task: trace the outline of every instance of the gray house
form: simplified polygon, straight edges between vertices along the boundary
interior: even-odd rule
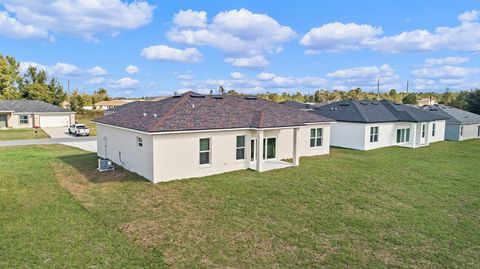
[[[445,139],[450,140],[460,141],[468,139],[480,138],[480,115],[479,115],[459,109],[443,105],[434,105],[430,106],[424,106],[423,109],[427,110],[433,113],[447,117],[445,132]]]
[[[41,101],[33,100],[0,100],[0,128],[32,128],[55,127],[65,127],[75,123],[75,112]]]

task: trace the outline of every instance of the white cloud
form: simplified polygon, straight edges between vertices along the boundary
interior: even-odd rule
[[[336,23],[326,24],[320,27],[312,29],[304,36],[300,42],[306,49],[306,54],[312,54],[319,51],[337,51],[349,49],[349,50],[367,48],[376,51],[381,51],[391,53],[396,53],[416,51],[453,50],[475,52],[480,51],[480,25],[477,21],[480,14],[476,11],[460,14],[459,18],[461,22],[458,26],[451,27],[447,26],[438,27],[431,31],[423,29],[416,29],[393,35],[381,35],[381,28],[377,28],[367,25],[360,25],[352,23],[348,24]]]
[[[93,76],[102,76],[107,75],[108,72],[104,69],[98,65],[88,70],[88,73]]]
[[[167,34],[168,39],[173,42],[181,43],[190,45],[207,46],[217,48],[228,54],[232,54],[246,56],[250,56],[265,53],[275,53],[281,51],[281,44],[290,40],[295,36],[295,32],[289,27],[280,25],[276,20],[265,14],[253,13],[246,9],[240,9],[221,12],[216,15],[211,23],[200,27],[192,28],[173,27]],[[191,11],[192,14],[203,14],[203,13],[195,11]],[[176,18],[181,14],[179,13],[174,16]],[[195,26],[201,25],[197,22]]]
[[[0,35],[7,37],[16,39],[35,38],[39,38],[48,39],[53,42],[53,37],[49,36],[48,31],[36,27],[36,26],[29,24],[24,24],[20,23],[17,19],[10,17],[8,13],[4,11],[0,11]]]
[[[158,45],[154,46],[151,46],[143,49],[141,55],[149,60],[166,61],[182,62],[193,63],[200,62],[202,59],[202,54],[195,48],[187,48],[183,50],[169,47],[165,45]]]
[[[465,63],[469,61],[471,59],[468,57],[446,57],[444,58],[429,58],[425,60],[424,64],[425,66],[444,65],[457,65]]]
[[[470,68],[448,65],[436,67],[425,67],[417,69],[412,71],[412,75],[416,78],[427,79],[444,79],[461,78],[466,77],[480,73],[480,68]]]
[[[125,69],[125,71],[129,74],[135,74],[139,72],[140,70],[137,66],[133,65],[128,65]]]
[[[173,18],[174,23],[176,26],[188,28],[189,27],[194,27],[201,28],[206,26],[207,24],[207,13],[204,11],[194,11],[190,9],[188,10],[181,10],[177,13],[174,16],[174,20]]]
[[[189,72],[179,74],[175,73],[175,74],[177,77],[177,79],[182,80],[191,80],[195,77],[193,73],[191,72],[193,71],[187,71]]]
[[[272,73],[263,72],[257,75],[257,79],[262,80],[262,81],[265,80],[269,80],[273,79],[276,75]]]
[[[308,48],[306,54],[312,54],[319,50],[334,51],[338,51],[350,49],[359,49],[365,40],[372,38],[382,33],[382,29],[379,27],[375,27],[364,24],[361,25],[353,23],[344,24],[339,22],[332,23],[328,23],[316,28],[311,29],[309,32],[302,37],[300,44]]]
[[[19,36],[21,31],[16,30],[27,30],[36,34],[25,37],[34,37],[47,38],[48,34],[64,34],[76,36],[91,40],[96,40],[95,34],[104,33],[114,35],[123,30],[131,30],[150,23],[152,19],[153,15],[154,6],[145,1],[134,1],[130,3],[119,0],[97,0],[93,1],[73,0],[39,1],[32,1],[2,0],[3,8],[15,18],[16,22],[30,28],[24,28],[18,27],[14,30]],[[3,17],[7,13],[3,12]]]
[[[102,77],[97,77],[86,81],[87,84],[102,84],[102,83],[106,82],[106,79]]]
[[[380,79],[381,84],[382,88],[400,88],[399,81],[398,83],[399,77],[390,65],[386,64],[379,66],[356,67],[347,69],[336,70],[327,74],[327,77],[334,79],[333,87],[337,88],[348,89],[355,88],[359,87],[364,89],[368,89],[377,85],[377,79]]]
[[[230,77],[233,79],[238,79],[236,80],[243,78],[244,76],[242,73],[238,72],[232,72],[231,74],[230,72]]]
[[[111,80],[109,83],[109,87],[114,89],[125,90],[130,90],[137,89],[139,88],[141,83],[138,80],[130,78],[131,77],[126,77],[116,80]]]
[[[478,20],[478,19],[480,15],[480,11],[478,10],[472,10],[463,13],[458,16],[458,19],[463,22],[470,22]]]
[[[225,62],[229,63],[233,66],[237,67],[250,68],[258,68],[263,67],[268,65],[269,63],[262,55],[258,55],[256,56],[240,58],[227,58],[226,57]]]

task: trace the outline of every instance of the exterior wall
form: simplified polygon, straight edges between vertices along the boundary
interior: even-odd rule
[[[467,140],[468,139],[479,138],[478,133],[478,129],[480,125],[480,124],[470,124],[468,125],[463,125],[463,135],[460,136],[460,127],[458,127],[458,133],[459,141]]]
[[[365,128],[364,141],[364,150],[368,150],[386,147],[391,146],[396,144],[396,132],[398,128],[408,128],[408,126],[399,125],[399,123],[389,122],[387,123],[364,124]],[[378,142],[370,142],[370,127],[379,127],[379,135]]]
[[[126,130],[97,124],[97,155],[100,157],[107,158],[111,160],[115,163],[150,180],[153,180],[153,163],[152,159],[153,155],[153,140],[152,136],[143,134],[133,131]],[[143,138],[143,147],[138,149],[137,145],[137,137]]]
[[[12,114],[9,119],[9,126],[12,128],[33,128],[34,126],[34,115],[30,113],[19,113],[17,114]],[[28,115],[28,124],[20,124],[19,117],[21,115]]]
[[[251,139],[256,139],[257,135],[257,131],[247,130],[232,130],[230,131],[169,134],[156,135],[153,137],[154,151],[153,164],[154,162],[154,182],[159,182],[177,179],[204,176],[249,168],[251,151],[250,144]],[[329,124],[322,124],[299,128],[298,133],[298,151],[300,156],[307,156],[329,154],[330,131]],[[294,132],[292,128],[288,129],[264,130],[264,137],[277,137],[276,156],[276,160],[288,159],[293,157],[293,136]],[[211,162],[207,165],[199,165],[199,138],[211,138]],[[310,128],[324,128],[323,135],[323,143],[322,147],[314,148],[310,148]],[[236,160],[236,136],[246,135],[245,160]]]
[[[331,125],[330,142],[332,146],[338,147],[355,149],[360,150],[365,150],[365,141],[366,129],[365,124],[361,123],[337,122]]]
[[[440,120],[442,121],[436,121],[428,123],[429,125],[429,143],[439,142],[440,141],[444,141],[445,137],[445,133],[446,121],[444,120]],[[432,127],[434,122],[436,125],[436,131],[435,136],[432,136]]]

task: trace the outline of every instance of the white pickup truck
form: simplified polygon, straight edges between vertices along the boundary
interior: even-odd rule
[[[90,134],[90,130],[83,124],[73,124],[75,125],[71,125],[68,129],[69,134],[73,134],[76,136],[89,136]]]

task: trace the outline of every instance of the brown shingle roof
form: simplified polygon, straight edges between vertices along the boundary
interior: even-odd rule
[[[155,102],[140,102],[116,113],[99,118],[95,122],[126,128],[147,132],[160,132],[241,128],[260,128],[301,126],[307,123],[326,122],[331,122],[331,119],[308,112],[302,111],[259,98],[250,98],[242,96],[218,96],[202,95],[190,92]]]

